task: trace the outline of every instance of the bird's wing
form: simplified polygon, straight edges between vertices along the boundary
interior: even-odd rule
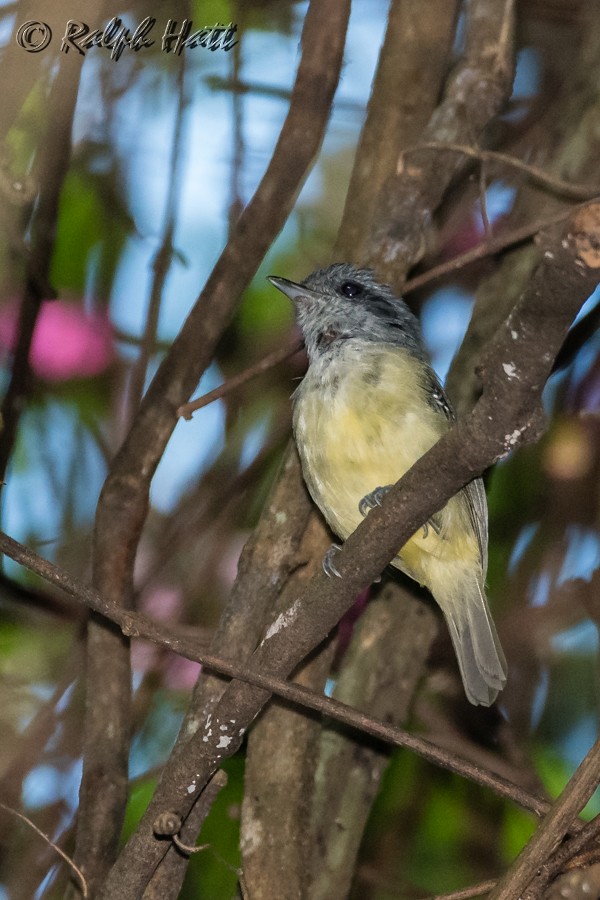
[[[464,487],[461,493],[467,502],[471,521],[478,540],[482,566],[483,581],[485,582],[488,563],[488,513],[485,489],[481,478],[476,478]],[[428,387],[432,405],[443,413],[448,420],[452,423],[456,421],[456,416],[452,406],[434,371],[430,369],[428,373],[430,381]]]
[[[481,558],[483,582],[485,581],[488,563],[488,513],[485,489],[481,478],[477,478],[472,481],[463,489],[463,493],[467,501],[472,522],[477,536]]]

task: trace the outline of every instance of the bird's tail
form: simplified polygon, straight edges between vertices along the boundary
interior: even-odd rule
[[[506,661],[482,587],[477,580],[473,579],[468,582],[467,594],[460,597],[457,602],[444,602],[440,604],[446,618],[458,662],[465,691],[469,701],[475,705],[490,706],[506,684],[507,668]]]

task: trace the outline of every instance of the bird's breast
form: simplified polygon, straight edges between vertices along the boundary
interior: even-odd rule
[[[396,482],[420,456],[436,442],[447,427],[446,419],[428,404],[417,360],[399,348],[368,350],[350,347],[326,365],[312,364],[296,395],[294,410],[294,432],[309,490],[333,529],[344,539],[355,529],[361,518],[358,508],[359,501],[374,488]]]

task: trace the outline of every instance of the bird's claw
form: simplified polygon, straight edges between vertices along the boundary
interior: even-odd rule
[[[424,524],[422,528],[423,532],[423,539],[427,538],[429,530],[430,525],[432,529],[438,536],[441,532],[441,524],[432,517]]]
[[[332,544],[324,556],[322,563],[323,571],[329,578],[334,576],[340,578],[342,577],[340,573],[335,566],[333,562],[333,557],[342,549],[340,545]]]
[[[365,495],[359,502],[358,506],[360,514],[365,518],[369,511],[380,505],[384,497],[394,485],[376,487],[372,492]],[[423,539],[427,539],[429,532],[429,526],[438,536],[441,532],[441,526],[432,516],[422,527]]]
[[[392,485],[378,487],[363,497],[359,502],[358,506],[360,514],[365,517],[372,508],[373,510],[376,506],[380,506],[384,496],[388,493],[392,486]]]

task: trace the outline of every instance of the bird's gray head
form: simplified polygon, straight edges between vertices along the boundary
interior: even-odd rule
[[[269,277],[270,281],[294,302],[298,321],[303,333],[310,361],[335,350],[344,340],[353,339],[382,343],[391,343],[404,348],[421,360],[426,358],[418,322],[404,301],[395,297],[391,288],[376,281],[372,270],[359,268],[347,263],[336,263],[324,269],[313,272],[300,284],[278,277]]]

